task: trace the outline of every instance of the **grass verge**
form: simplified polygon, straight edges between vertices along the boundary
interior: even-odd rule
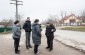
[[[85,26],[75,26],[71,27],[66,27],[60,29],[62,30],[66,30],[77,31],[85,32]]]

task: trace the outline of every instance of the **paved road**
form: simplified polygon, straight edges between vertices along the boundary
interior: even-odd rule
[[[43,33],[42,39],[42,43],[40,47],[39,48],[40,54],[38,55],[85,55],[85,54],[79,51],[74,49],[75,48],[71,48],[62,44],[59,42],[54,40],[54,50],[51,52],[49,52],[49,51],[45,49],[46,45],[46,38],[44,34]],[[0,36],[0,55],[15,55],[14,51],[13,42],[12,37],[11,39],[12,34],[3,34],[1,35]],[[28,50],[26,50],[25,45],[25,35],[23,31],[21,32],[23,32],[22,35],[21,41],[20,44],[20,48],[19,49],[21,50],[21,54],[19,55],[34,55],[33,52],[33,48],[32,48]],[[31,42],[32,42],[32,41],[31,40]],[[32,45],[33,47],[33,44]]]
[[[57,30],[55,34],[56,35],[58,35],[64,38],[72,39],[77,41],[85,43],[85,32],[74,31],[64,30]]]

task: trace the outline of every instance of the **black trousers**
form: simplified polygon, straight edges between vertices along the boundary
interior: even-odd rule
[[[48,44],[47,48],[48,47],[51,49],[53,49],[53,41],[54,37],[52,36],[47,36],[47,46]]]
[[[14,40],[14,46],[15,48],[15,44],[16,44]],[[20,42],[20,37],[19,39],[19,44]],[[19,46],[18,45],[18,47],[19,47]]]
[[[14,38],[13,37],[14,41],[15,53],[18,51],[19,42],[20,38]]]
[[[38,46],[40,45],[34,45],[34,53],[36,54],[38,51]]]

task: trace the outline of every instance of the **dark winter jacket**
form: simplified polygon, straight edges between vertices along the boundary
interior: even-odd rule
[[[36,46],[37,45],[41,44],[41,29],[39,24],[35,23],[32,25],[32,36],[33,42]]]
[[[31,21],[26,21],[23,26],[23,28],[25,31],[26,32],[31,32]]]
[[[54,37],[54,33],[56,30],[54,26],[52,25],[48,26],[47,25],[45,35],[50,37]],[[54,31],[52,33],[52,28]]]

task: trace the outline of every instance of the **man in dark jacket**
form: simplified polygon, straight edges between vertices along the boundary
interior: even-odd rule
[[[32,29],[32,37],[34,45],[34,53],[36,54],[40,53],[38,51],[38,47],[41,43],[41,28],[39,23],[38,25],[39,21],[40,20],[36,19],[33,24]]]
[[[25,30],[26,34],[26,48],[28,49],[33,47],[30,45],[30,40],[31,28],[31,24],[30,17],[28,17],[26,22],[24,23],[23,28]]]
[[[54,33],[56,30],[54,26],[49,22],[47,23],[46,32],[45,34],[47,38],[47,45],[49,45],[45,48],[48,49],[50,50],[48,51],[52,51],[53,49],[53,45]]]

